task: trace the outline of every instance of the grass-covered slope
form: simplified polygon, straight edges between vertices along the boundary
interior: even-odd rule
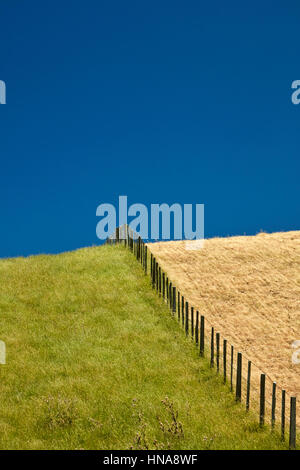
[[[0,365],[0,449],[124,449],[133,448],[210,449],[279,448],[283,446],[275,433],[271,435],[269,429],[259,430],[256,423],[258,418],[246,414],[242,406],[235,404],[233,397],[209,368],[206,361],[199,358],[196,349],[185,336],[167,308],[152,290],[149,281],[131,253],[121,247],[105,246],[97,248],[89,248],[59,255],[0,260],[0,339],[7,343],[7,365]]]
[[[186,249],[186,241],[177,241],[154,243],[150,245],[151,251],[180,291],[227,340],[267,374],[291,395],[300,397],[300,384],[299,365],[292,363],[292,343],[300,338],[300,231],[292,231],[268,234],[262,233],[255,236],[240,236],[206,239],[202,249],[194,250]],[[191,248],[196,241],[188,241]]]

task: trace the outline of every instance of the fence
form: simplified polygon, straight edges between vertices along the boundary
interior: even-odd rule
[[[288,427],[289,449],[296,449],[296,397],[287,395],[286,391],[278,386],[269,376],[261,371],[257,365],[228,342],[214,327],[181,293],[164,271],[148,248],[144,241],[126,224],[116,229],[116,233],[106,239],[106,243],[111,244],[123,243],[135,256],[142,266],[146,275],[149,273],[153,289],[168,304],[173,316],[177,318],[185,333],[195,344],[201,357],[208,356],[210,361],[210,368],[216,368],[217,374],[222,374],[224,383],[229,385],[231,390],[235,395],[236,402],[245,402],[246,410],[253,409],[258,413],[260,426],[264,426],[269,415],[271,429],[274,430],[277,423],[276,416],[280,415],[280,427],[281,437],[284,442]],[[279,400],[278,392],[281,392]],[[150,266],[148,271],[148,262]]]

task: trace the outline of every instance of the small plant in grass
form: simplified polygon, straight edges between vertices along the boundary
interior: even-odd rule
[[[172,441],[184,438],[183,426],[178,417],[179,413],[175,408],[174,403],[166,396],[161,402],[166,413],[168,417],[162,418],[159,416],[156,417],[157,423],[162,434],[163,439],[161,443],[156,439],[152,440],[149,436],[149,427],[142,412],[139,409],[136,414],[139,425],[138,431],[134,439],[134,443],[130,447],[131,450],[147,450],[151,449],[160,450],[169,449],[173,448],[170,441]],[[133,400],[132,406],[137,407],[137,400]]]
[[[182,423],[178,419],[178,410],[175,410],[174,404],[167,396],[161,402],[165,410],[171,419],[171,421],[162,421],[158,416],[159,425],[161,430],[165,436],[172,436],[178,438],[183,438],[184,436],[183,427]]]
[[[150,448],[150,444],[147,435],[147,424],[145,420],[145,418],[143,414],[139,409],[135,414],[135,416],[138,422],[138,431],[134,439],[134,440],[133,444],[129,447],[131,450],[149,450]],[[137,406],[137,401],[135,398],[132,402],[132,406],[135,407]]]
[[[44,422],[45,426],[53,430],[57,428],[65,427],[69,426],[73,424],[76,418],[76,411],[75,406],[73,401],[67,398],[61,397],[56,397],[50,396],[42,399],[42,400],[46,406]]]

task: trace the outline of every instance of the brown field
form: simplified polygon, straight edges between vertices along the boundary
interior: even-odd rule
[[[216,238],[205,240],[203,248],[196,251],[186,250],[186,242],[161,242],[148,245],[158,262],[181,293],[206,319],[217,331],[240,351],[249,359],[271,379],[290,394],[300,397],[300,365],[292,364],[292,342],[300,339],[300,231],[269,234],[264,233],[254,236],[243,236],[223,238]]]

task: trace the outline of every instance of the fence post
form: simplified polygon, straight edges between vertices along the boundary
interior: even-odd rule
[[[291,397],[290,402],[290,428],[289,445],[289,449],[291,450],[296,448],[296,397]]]
[[[203,357],[204,357],[205,339],[205,319],[203,315],[201,315],[200,324],[200,356]]]
[[[151,278],[152,288],[153,286],[153,280],[154,264],[154,258],[152,254],[151,256]]]
[[[178,321],[180,324],[180,293],[178,290],[177,295],[177,303],[178,317]]]
[[[155,283],[156,267],[156,260],[157,259],[153,258],[153,262],[152,277],[152,287],[155,288]]]
[[[237,358],[237,368],[236,387],[236,401],[241,402],[241,396],[242,378],[242,354],[239,352],[238,351]]]
[[[156,283],[156,290],[158,293],[159,285],[159,280],[158,271],[159,273],[158,265],[158,261],[156,264],[156,269],[155,274],[156,280],[155,285]]]
[[[141,259],[140,261],[143,268],[144,270],[144,244],[142,240],[141,243]]]
[[[145,270],[145,274],[147,274],[147,262],[148,258],[146,257],[148,257],[148,253],[147,246],[145,246],[145,257],[144,264]]]
[[[184,323],[185,319],[184,321],[185,316],[184,311],[184,297],[183,295],[181,299],[182,315],[182,327],[184,327]]]
[[[265,374],[261,374],[260,379],[260,424],[261,428],[264,424],[265,412]]]
[[[284,389],[282,391],[282,396],[281,413],[281,437],[284,442],[285,436],[285,399],[286,393]]]
[[[223,365],[224,381],[224,385],[226,382],[227,378],[226,373],[227,375],[227,341],[225,338],[223,341]]]
[[[199,341],[199,311],[197,311],[196,314],[196,318],[195,335],[195,342],[197,347],[198,347]]]
[[[210,367],[213,368],[214,366],[214,327],[212,327],[211,332],[211,354]]]
[[[163,289],[163,299],[165,299],[165,273],[163,272],[162,276],[162,280],[163,286],[162,285]]]
[[[172,311],[172,282],[170,282],[169,285],[169,306]]]
[[[191,307],[191,334],[193,340],[194,337],[194,307]]]
[[[271,418],[271,424],[272,430],[275,426],[275,421],[276,403],[276,382],[273,382],[272,389],[272,401]]]
[[[185,314],[186,318],[185,319],[185,328],[186,336],[188,336],[189,330],[189,305],[187,301],[185,303],[185,310],[186,310]]]
[[[151,265],[152,264],[151,274],[152,282],[152,286],[153,288],[154,280],[154,271],[155,259],[153,255],[152,261]]]
[[[231,361],[230,378],[230,389],[232,393],[233,390],[233,368],[234,352],[234,348],[232,344],[231,346]]]
[[[251,361],[248,361],[248,365],[247,382],[247,387],[246,404],[246,408],[247,412],[249,410],[250,402],[250,393],[251,375]]]
[[[173,301],[173,316],[175,316],[176,310],[176,287],[173,287],[172,299]]]
[[[220,333],[217,332],[216,335],[216,357],[217,371],[219,373],[220,366],[219,368],[220,360],[219,362],[220,356]]]
[[[167,276],[166,279],[166,297],[168,303],[169,295],[169,281]]]
[[[159,295],[161,298],[161,267],[159,267]]]

